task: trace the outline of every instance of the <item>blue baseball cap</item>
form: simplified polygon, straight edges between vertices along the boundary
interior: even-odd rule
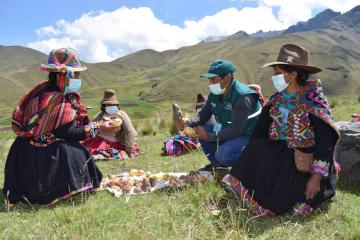
[[[224,75],[229,73],[233,73],[235,72],[235,68],[233,64],[229,61],[224,60],[220,59],[216,59],[218,60],[214,60],[210,66],[208,72],[204,73],[201,74],[200,77],[204,77],[207,78]]]

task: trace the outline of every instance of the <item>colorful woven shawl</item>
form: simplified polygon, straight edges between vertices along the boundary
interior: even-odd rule
[[[303,93],[296,95],[287,101],[287,103],[296,107],[289,109],[289,112],[285,128],[282,125],[282,114],[278,107],[286,101],[282,93],[276,93],[272,95],[268,103],[268,104],[272,106],[270,110],[270,115],[273,121],[269,129],[269,137],[273,140],[280,140],[282,135],[285,135],[287,144],[289,148],[306,147],[310,147],[315,145],[315,136],[309,120],[308,115],[311,114],[321,119],[326,123],[333,128],[339,137],[339,133],[332,117],[328,103],[323,93],[322,85],[320,80],[313,81],[309,81]]]
[[[18,137],[39,137],[50,133],[57,128],[76,120],[85,124],[89,122],[86,107],[81,103],[79,94],[75,93],[64,95],[60,92],[42,92],[47,86],[48,82],[43,82],[30,91],[27,95],[23,96],[13,113],[12,120],[12,128]]]
[[[189,137],[185,134],[182,132],[178,132],[174,137],[164,142],[164,146],[162,149],[162,155],[165,156],[179,156],[197,149],[197,139]]]

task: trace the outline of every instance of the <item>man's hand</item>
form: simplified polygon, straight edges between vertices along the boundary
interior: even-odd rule
[[[177,129],[179,130],[183,130],[185,127],[189,125],[189,119],[185,118],[181,118],[180,120],[176,120],[174,116],[173,115],[173,119]]]
[[[193,137],[197,137],[199,140],[206,141],[208,139],[206,130],[204,130],[206,129],[200,126],[199,125],[196,129],[196,135]]]
[[[310,178],[307,183],[306,188],[306,199],[313,199],[320,190],[320,186],[321,176],[318,174],[314,173]]]

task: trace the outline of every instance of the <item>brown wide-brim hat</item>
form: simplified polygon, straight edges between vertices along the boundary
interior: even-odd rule
[[[101,102],[101,104],[106,105],[118,105],[119,103],[116,97],[116,93],[115,90],[111,89],[107,89],[104,91],[104,95],[103,98]]]
[[[318,73],[322,71],[320,68],[313,66],[309,65],[308,60],[309,62],[309,54],[308,50],[300,46],[299,46],[292,44],[285,44],[280,49],[278,57],[276,61],[265,64],[262,68],[267,67],[272,67],[276,65],[288,65],[301,69],[305,70],[312,74]]]

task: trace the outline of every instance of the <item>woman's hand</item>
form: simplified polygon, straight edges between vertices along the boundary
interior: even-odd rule
[[[112,125],[112,121],[110,120],[108,121],[101,121],[99,125],[99,132],[102,133],[114,133],[118,132],[121,128],[120,126],[114,126]]]
[[[196,129],[196,135],[193,137],[197,137],[199,140],[206,141],[208,139],[207,134],[207,133],[204,127],[198,126]]]
[[[306,188],[306,199],[313,199],[320,190],[320,186],[321,176],[319,174],[315,173],[310,177],[310,178],[307,183]]]

